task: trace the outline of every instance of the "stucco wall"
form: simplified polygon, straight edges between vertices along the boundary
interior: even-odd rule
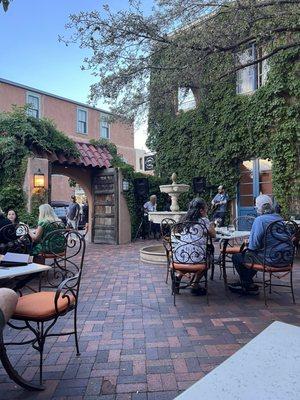
[[[100,120],[101,116],[109,115],[95,109],[76,104],[71,101],[61,99],[37,92],[33,89],[29,90],[11,84],[0,82],[0,111],[10,111],[13,105],[22,106],[26,104],[26,93],[29,92],[39,95],[41,104],[40,111],[41,116],[49,118],[55,121],[57,128],[76,141],[87,141],[100,138]],[[133,124],[129,124],[122,121],[115,121],[110,124],[110,140],[117,145],[118,152],[125,157],[129,163],[135,166],[134,133]],[[83,134],[77,133],[77,108],[82,108],[88,111],[88,130],[87,134]]]

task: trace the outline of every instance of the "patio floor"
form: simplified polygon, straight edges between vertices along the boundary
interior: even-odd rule
[[[88,245],[85,259],[79,307],[79,323],[81,356],[76,358],[73,337],[50,338],[46,343],[44,375],[46,391],[38,393],[27,392],[12,383],[0,366],[0,399],[33,399],[138,400],[168,400],[173,398],[222,362],[276,319],[300,326],[300,308],[298,304],[293,305],[289,294],[273,294],[267,309],[264,305],[262,295],[245,297],[225,292],[223,282],[219,278],[218,269],[214,281],[209,281],[210,302],[207,306],[205,297],[193,297],[187,290],[177,297],[177,307],[173,306],[170,285],[165,284],[165,266],[144,264],[139,261],[139,250],[146,242],[138,242],[127,246]],[[8,350],[11,358],[27,379],[37,378],[38,368],[38,357],[36,352],[27,345],[22,348]],[[300,302],[300,264],[298,260],[295,270],[296,301]],[[70,318],[62,317],[56,327],[61,330],[72,326]],[[6,327],[7,337],[13,334]]]

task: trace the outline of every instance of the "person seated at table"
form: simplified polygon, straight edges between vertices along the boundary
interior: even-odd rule
[[[44,251],[43,246],[43,241],[48,234],[58,228],[54,222],[61,223],[61,220],[57,217],[52,208],[49,204],[43,204],[39,206],[39,212],[38,225],[37,229],[33,232],[31,231],[30,233],[33,243],[34,241],[32,255],[37,256]],[[53,252],[58,253],[62,252],[64,249],[61,244],[51,246],[51,243],[47,245]]]
[[[20,222],[19,219],[18,213],[14,210],[13,209],[9,209],[7,213],[7,219],[11,221],[12,224],[18,224]]]
[[[187,213],[181,218],[180,223],[187,224],[184,229],[180,234],[180,237],[177,241],[173,254],[173,258],[174,262],[190,264],[195,263],[200,263],[207,259],[208,255],[206,246],[207,242],[205,227],[210,237],[215,237],[216,235],[214,224],[210,222],[207,216],[207,206],[205,201],[201,198],[196,198],[190,202]],[[191,290],[191,294],[196,295],[205,295],[206,291],[199,284],[204,272],[197,272],[194,277]],[[179,287],[183,274],[178,273],[176,280],[176,286]]]
[[[231,291],[251,293],[257,294],[259,287],[253,283],[253,278],[257,272],[257,271],[246,267],[245,264],[251,264],[255,263],[259,264],[263,264],[264,260],[264,254],[269,255],[271,249],[276,249],[280,250],[278,246],[279,242],[275,236],[270,235],[267,241],[267,248],[264,250],[264,239],[266,230],[268,225],[276,221],[283,221],[282,217],[274,211],[272,199],[266,195],[259,195],[256,199],[256,208],[258,216],[254,220],[250,234],[248,246],[244,252],[232,255],[232,260],[234,267],[238,273],[240,278],[240,282],[233,283],[228,285]],[[281,266],[280,265],[277,260],[275,265],[273,260],[267,258],[266,260],[269,266]]]
[[[11,224],[11,221],[5,217],[5,215],[0,207],[0,243],[7,243],[8,241],[4,236],[2,231],[1,233],[1,228],[10,224]]]

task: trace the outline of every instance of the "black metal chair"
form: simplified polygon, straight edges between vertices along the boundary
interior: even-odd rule
[[[188,221],[190,222],[178,223],[172,226],[171,231],[171,262],[170,266],[171,270],[172,286],[172,292],[174,301],[174,305],[176,305],[175,295],[182,289],[189,287],[193,287],[193,284],[203,282],[206,291],[207,303],[208,301],[208,292],[207,288],[208,284],[207,274],[210,267],[210,260],[211,260],[208,249],[209,239],[208,231],[206,226],[203,221],[195,222]],[[186,282],[182,284],[182,278],[184,277],[188,278]]]
[[[176,224],[175,220],[171,218],[165,218],[161,221],[160,226],[160,231],[164,248],[166,253],[167,263],[166,284],[168,283],[168,279],[170,271],[171,255],[171,229],[174,224]]]
[[[75,340],[77,355],[80,355],[79,348],[77,326],[77,312],[78,300],[85,250],[85,240],[76,230],[61,229],[58,236],[58,231],[50,232],[47,236],[48,251],[53,254],[54,258],[52,269],[48,271],[43,282],[40,286],[40,291],[32,294],[25,295],[19,298],[15,311],[12,317],[14,322],[7,323],[13,328],[20,330],[27,328],[33,333],[34,338],[24,342],[7,344],[22,345],[31,343],[33,348],[39,352],[40,356],[40,386],[42,382],[43,358],[44,345],[47,337],[67,335],[75,335]],[[74,311],[73,330],[68,332],[64,332],[52,333],[52,329],[59,318],[70,312]],[[62,254],[58,250],[62,244],[66,251]],[[24,323],[20,326],[16,321],[20,321]]]
[[[30,254],[32,250],[32,242],[31,238],[29,234],[29,229],[27,225],[20,223],[16,224],[9,224],[2,227],[0,231],[1,242],[0,245],[0,254],[4,254],[8,252]]]
[[[283,287],[290,288],[293,301],[295,304],[295,299],[293,285],[293,264],[295,252],[294,239],[298,233],[298,228],[296,224],[291,221],[284,221],[283,220],[270,223],[267,227],[264,236],[262,253],[263,251],[263,256],[261,259],[257,258],[256,254],[246,250],[246,267],[257,272],[262,272],[263,276],[263,288],[265,305],[267,305],[266,289],[269,288],[269,293],[272,293],[272,287]],[[290,284],[276,284],[272,282],[273,278],[280,280],[289,275],[290,279]]]
[[[43,386],[37,385],[27,381],[21,376],[18,373],[13,367],[7,354],[5,344],[4,346],[3,332],[6,324],[14,313],[18,300],[18,296],[13,290],[6,288],[0,288],[0,359],[5,370],[11,379],[16,383],[22,387],[29,390],[42,390],[45,388]]]

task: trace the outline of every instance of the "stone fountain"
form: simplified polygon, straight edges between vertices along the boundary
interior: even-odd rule
[[[149,212],[149,220],[155,223],[160,224],[162,220],[166,218],[170,218],[178,222],[182,216],[187,213],[184,211],[179,211],[178,199],[181,194],[187,192],[191,186],[184,184],[177,184],[177,176],[174,172],[171,177],[172,183],[171,185],[161,185],[159,190],[163,193],[167,193],[171,198],[171,211],[161,211]],[[160,244],[155,245],[143,247],[140,251],[140,257],[142,261],[150,263],[159,264],[166,264],[166,257],[164,247]]]

